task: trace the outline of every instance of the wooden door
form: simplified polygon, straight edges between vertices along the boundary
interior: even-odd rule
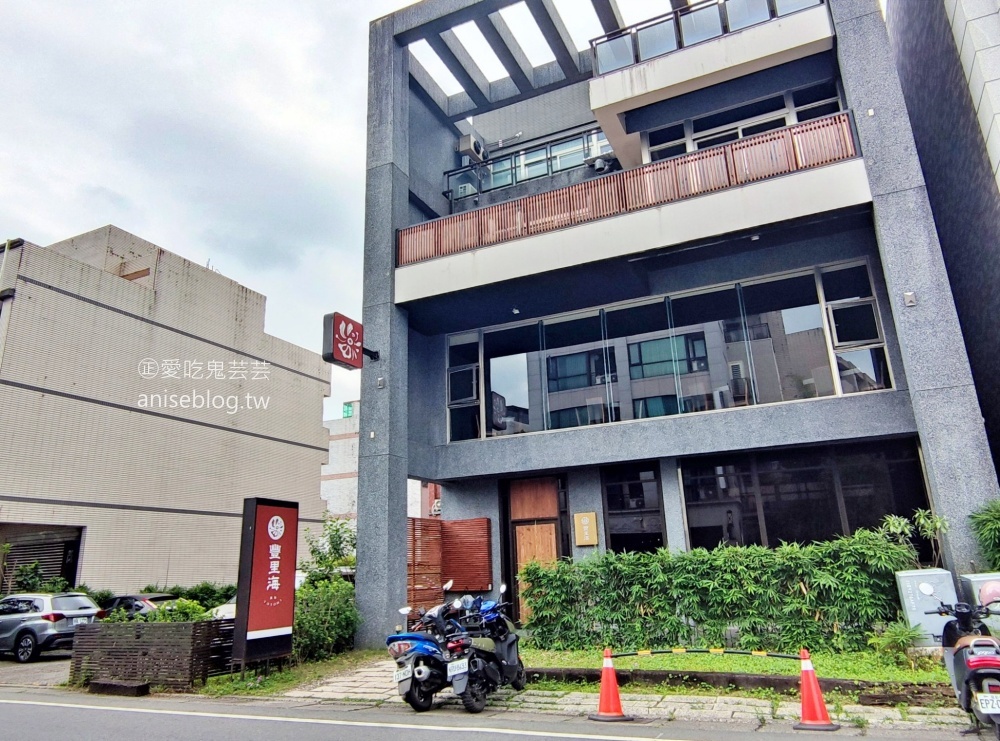
[[[515,572],[519,573],[523,566],[532,561],[545,564],[554,562],[559,556],[558,548],[559,482],[556,478],[516,480],[510,483],[510,516],[512,527],[512,540]],[[528,616],[527,608],[520,594],[520,584],[517,589],[518,618],[523,622]]]

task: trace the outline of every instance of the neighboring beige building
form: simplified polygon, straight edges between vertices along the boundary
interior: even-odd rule
[[[9,566],[39,558],[50,575],[59,574],[94,587],[131,591],[148,583],[188,585],[203,580],[236,581],[243,498],[253,496],[299,501],[302,532],[321,523],[325,504],[316,494],[316,480],[327,457],[327,435],[322,423],[322,401],[329,393],[329,368],[318,355],[264,333],[265,297],[211,270],[199,266],[111,225],[46,247],[16,242],[0,254],[5,263],[0,278],[0,541],[14,544]]]
[[[355,519],[357,515],[359,415],[360,401],[352,401],[343,403],[343,418],[324,421],[329,433],[329,462],[322,467],[321,484],[321,497],[326,503],[328,514],[338,518]],[[434,498],[440,498],[437,485],[424,483],[411,479],[408,483],[408,517],[427,517],[432,510]]]

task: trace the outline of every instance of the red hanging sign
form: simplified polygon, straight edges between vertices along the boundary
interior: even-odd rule
[[[364,338],[363,325],[339,313],[324,315],[323,360],[348,369],[360,369],[363,365],[363,342]]]

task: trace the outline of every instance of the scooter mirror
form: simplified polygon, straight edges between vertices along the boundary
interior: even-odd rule
[[[507,585],[504,583],[502,583],[499,588],[499,592],[501,595],[507,592]]]
[[[453,580],[449,580],[443,584],[442,587],[443,591],[449,591],[453,585]]]
[[[934,596],[934,587],[930,584],[926,582],[920,582],[918,586],[919,591],[926,596]]]
[[[404,607],[398,609],[399,614],[406,616],[407,615],[411,612],[412,608],[409,606],[404,606]]]

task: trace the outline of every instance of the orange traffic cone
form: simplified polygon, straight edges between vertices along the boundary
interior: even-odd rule
[[[800,682],[801,696],[801,721],[792,727],[797,730],[834,731],[839,729],[840,725],[832,723],[825,705],[817,677],[811,661],[809,652],[805,649],[801,649],[800,653],[801,665],[801,678]]]
[[[589,719],[597,721],[633,721],[633,717],[624,715],[619,694],[617,678],[613,665],[611,649],[605,648],[604,655],[598,713],[589,715]]]

